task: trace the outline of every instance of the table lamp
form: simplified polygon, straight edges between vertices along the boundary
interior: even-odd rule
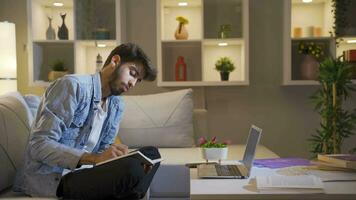
[[[11,23],[4,21],[6,22],[0,22],[0,95],[9,92],[13,91],[17,91],[17,77],[16,70],[17,66],[16,53],[16,41],[15,28],[15,24]]]

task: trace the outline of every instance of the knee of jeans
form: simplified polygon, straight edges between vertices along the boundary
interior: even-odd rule
[[[161,156],[157,147],[151,146],[145,146],[147,147],[143,147],[138,150],[140,151],[146,155],[147,155],[152,159],[156,159],[161,158]]]
[[[127,163],[126,161],[125,167],[127,172],[127,176],[131,178],[133,178],[139,180],[143,178],[145,174],[144,172],[144,168],[142,163],[138,159],[132,158],[127,158]]]

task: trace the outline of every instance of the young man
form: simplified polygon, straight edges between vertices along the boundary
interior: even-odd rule
[[[142,165],[137,159],[126,158],[92,168],[73,170],[85,164],[93,164],[128,153],[128,147],[123,144],[119,145],[113,144],[118,130],[124,107],[121,94],[127,91],[143,80],[153,81],[156,77],[156,72],[147,56],[137,45],[129,43],[120,45],[113,50],[107,59],[102,70],[98,73],[93,75],[68,75],[56,81],[48,88],[43,96],[34,122],[31,129],[31,134],[25,154],[24,169],[19,175],[15,190],[19,190],[31,196],[55,196],[72,199],[138,199],[144,196],[155,173],[158,168],[159,164],[152,167]],[[157,149],[153,147],[145,147],[140,150],[149,157],[155,159],[161,157]],[[65,169],[72,171],[63,176]]]

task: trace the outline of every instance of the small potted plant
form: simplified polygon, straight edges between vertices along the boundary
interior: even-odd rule
[[[186,28],[185,25],[189,23],[188,19],[187,19],[182,16],[178,16],[176,19],[179,23],[177,28],[175,32],[175,38],[178,40],[183,40],[188,39],[188,33]]]
[[[231,142],[228,141],[225,141],[221,143],[218,142],[216,136],[215,136],[209,140],[205,139],[207,138],[201,137],[198,141],[199,146],[201,149],[203,158],[208,162],[208,160],[218,160],[220,163],[222,159],[227,159],[228,149],[227,145]]]
[[[220,24],[220,29],[218,34],[218,38],[219,38],[223,39],[228,38],[230,37],[231,29],[231,24],[222,24],[221,26]]]
[[[48,75],[48,79],[49,81],[53,81],[67,74],[68,74],[68,70],[64,67],[64,62],[60,60],[58,60],[53,64],[52,68],[52,72],[51,70]]]
[[[324,50],[323,52],[322,46],[314,42],[300,42],[298,46],[298,53],[303,55],[303,56],[300,67],[300,75],[303,80],[316,80],[317,76],[317,71],[319,67],[319,61],[323,59],[324,55]]]
[[[228,81],[229,79],[229,73],[235,70],[235,67],[233,63],[229,57],[221,57],[220,59],[216,61],[215,65],[215,69],[220,72],[221,80],[224,81]]]

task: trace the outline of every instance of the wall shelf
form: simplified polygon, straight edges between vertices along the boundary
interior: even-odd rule
[[[29,5],[28,20],[28,32],[29,74],[29,85],[34,86],[41,86],[45,87],[49,85],[47,77],[52,65],[59,60],[64,62],[65,67],[69,69],[69,73],[91,74],[96,71],[96,55],[101,54],[104,63],[112,49],[121,43],[120,28],[121,28],[120,17],[120,5],[121,0],[104,0],[100,1],[92,0],[83,1],[79,0],[60,0],[64,5],[61,7],[54,6],[52,0],[27,0]],[[57,35],[58,27],[62,25],[62,20],[59,13],[66,13],[65,22],[68,29],[69,36],[67,40],[59,40]],[[55,31],[55,40],[46,39],[46,32],[49,25],[48,16],[52,18],[52,26]],[[105,46],[100,48],[98,43]]]
[[[210,86],[249,85],[248,70],[248,37],[249,33],[248,22],[248,0],[189,0],[187,6],[178,6],[178,1],[168,0],[157,0],[157,20],[158,24],[157,28],[158,66],[158,71],[161,72],[158,77],[158,86],[171,87]],[[232,59],[236,68],[230,75],[229,81],[221,81],[219,72],[215,70],[215,63],[219,58],[226,56]],[[177,16],[183,16],[189,20],[187,27],[189,35],[187,40],[177,40],[173,37],[179,22],[175,20]],[[187,67],[187,81],[175,81],[175,67],[178,56],[183,56]],[[219,38],[219,30],[222,25],[226,26],[228,24],[230,31],[227,38]]]
[[[284,2],[284,35],[283,33],[284,47],[283,64],[284,68],[283,73],[283,85],[318,85],[319,83],[314,80],[305,80],[305,73],[308,73],[306,69],[302,64],[305,57],[302,53],[299,52],[299,44],[303,43],[307,44],[312,42],[322,48],[324,53],[324,57],[337,57],[342,56],[345,50],[356,49],[356,43],[347,43],[347,41],[356,39],[356,31],[354,36],[346,35],[337,47],[335,42],[335,38],[330,36],[330,32],[333,32],[333,23],[334,21],[332,11],[332,0],[315,0],[311,3],[304,3],[300,0],[288,0]],[[356,11],[356,2],[350,1],[351,3],[346,14],[349,19],[354,19]],[[344,32],[351,33],[350,30],[356,29],[356,24],[353,28],[353,22],[349,24],[351,28]]]

